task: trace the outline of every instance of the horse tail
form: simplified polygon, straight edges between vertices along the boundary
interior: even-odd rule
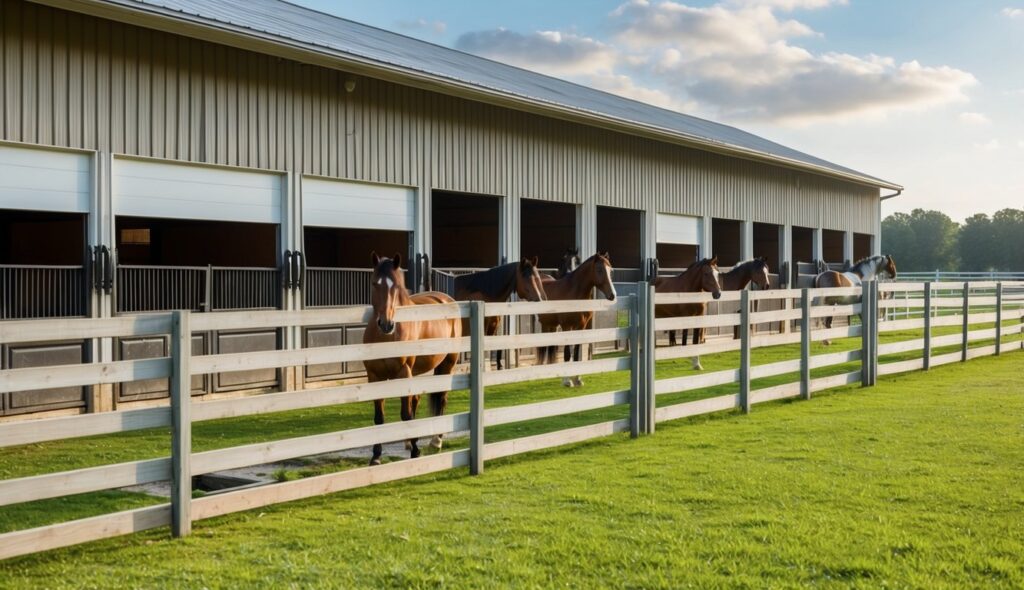
[[[443,415],[447,404],[447,392],[434,392],[430,394],[430,401],[432,416],[438,416]]]

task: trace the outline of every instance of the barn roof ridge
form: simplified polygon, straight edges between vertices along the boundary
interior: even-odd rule
[[[904,187],[785,146],[736,127],[689,115],[454,49],[281,0],[37,0],[42,3],[115,20],[219,42],[267,54],[274,45],[288,50],[290,57],[302,61],[295,51],[316,55],[318,66],[325,58],[337,68],[482,101],[705,150],[811,172],[877,188],[900,190]]]

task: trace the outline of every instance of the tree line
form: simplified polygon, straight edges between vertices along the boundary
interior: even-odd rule
[[[1024,271],[1024,209],[1005,208],[990,216],[982,213],[973,215],[960,224],[939,211],[915,209],[909,213],[894,213],[882,221],[881,236],[883,254],[893,254],[901,271]]]

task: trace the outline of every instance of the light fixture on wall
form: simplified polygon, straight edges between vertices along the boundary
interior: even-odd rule
[[[356,85],[356,81],[352,79],[345,80],[344,87],[347,93],[351,93],[355,91]]]

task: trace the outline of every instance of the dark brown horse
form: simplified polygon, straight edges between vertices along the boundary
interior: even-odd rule
[[[848,271],[843,272],[831,271],[825,271],[815,277],[815,288],[858,287],[865,281],[876,280],[892,280],[896,278],[897,272],[893,256],[880,255],[863,259],[850,267]],[[823,303],[827,305],[846,304],[855,304],[861,300],[857,295],[847,297],[823,297]],[[832,327],[834,316],[827,316],[824,321],[827,330]],[[822,343],[827,345],[831,342],[826,339]]]
[[[576,269],[581,264],[581,260],[579,256],[579,248],[572,248],[566,250],[556,271],[553,278],[561,278]]]
[[[391,259],[379,257],[374,251],[372,258],[374,270],[371,276],[371,300],[374,319],[365,327],[363,343],[402,342],[438,338],[459,338],[462,332],[460,318],[396,323],[394,319],[396,309],[401,306],[440,304],[455,302],[452,298],[442,292],[427,292],[410,295],[404,284],[404,272],[400,269],[401,257],[397,252]],[[433,371],[434,375],[452,374],[460,356],[454,352],[429,355],[396,357],[364,361],[368,382],[374,382],[411,377]],[[400,397],[401,418],[404,422],[415,418],[420,395]],[[447,402],[447,391],[430,393],[432,415],[443,415]],[[385,419],[385,400],[374,400],[374,424],[383,424]],[[381,463],[382,445],[375,444],[370,464],[377,465]],[[421,455],[415,438],[408,441],[412,459]],[[441,447],[441,436],[436,436],[431,444],[437,448]]]
[[[454,298],[459,301],[505,302],[509,300],[514,291],[521,300],[532,301],[542,301],[546,298],[540,274],[537,270],[537,257],[530,259],[523,258],[517,263],[513,262],[486,270],[456,277],[454,283]],[[484,323],[486,335],[491,336],[497,334],[501,321],[501,316],[487,316]],[[502,350],[497,350],[496,355],[497,369],[502,369]],[[469,325],[467,321],[463,327],[463,335],[469,335]]]
[[[763,291],[770,288],[769,268],[766,257],[761,257],[739,263],[727,272],[720,272],[719,279],[722,291],[738,291],[746,288],[748,284],[753,284]],[[704,342],[705,328],[695,328],[693,344]],[[670,345],[675,345],[675,332],[670,330],[669,335]],[[686,344],[689,330],[683,329],[682,334],[682,343]],[[734,329],[734,338],[739,339],[739,328],[737,325]]]
[[[545,277],[543,283],[548,300],[583,300],[592,299],[595,288],[602,292],[608,301],[615,301],[616,293],[612,278],[613,269],[607,253],[599,253],[592,256],[566,275],[560,278]],[[554,332],[559,329],[564,331],[588,329],[593,319],[593,312],[589,311],[549,314],[539,314],[538,319],[544,333]],[[545,364],[555,361],[556,346],[538,347],[538,363]],[[573,378],[563,377],[563,385],[570,387],[584,385],[578,376]],[[574,345],[573,354],[576,361],[581,360],[581,345]]]
[[[717,257],[709,259],[705,258],[692,264],[683,272],[673,277],[658,277],[655,282],[655,293],[678,293],[711,292],[714,299],[719,299],[722,291],[717,264]],[[655,318],[688,317],[706,315],[707,303],[691,303],[689,304],[661,304],[655,306]],[[694,369],[702,370],[698,355],[692,359]],[[670,344],[674,345],[674,331],[669,331],[670,337]],[[698,343],[696,330],[694,344]],[[686,336],[684,331],[683,345],[686,341]]]

